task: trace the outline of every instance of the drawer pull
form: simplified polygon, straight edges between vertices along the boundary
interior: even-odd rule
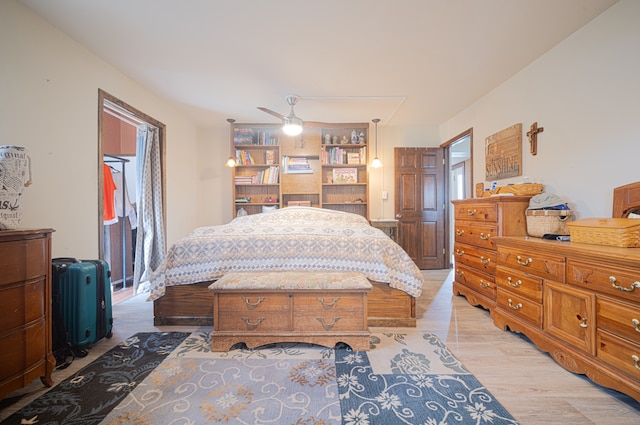
[[[245,303],[248,307],[253,308],[257,307],[264,299],[263,297],[258,297],[256,302],[250,302],[248,297],[243,297],[243,299]]]
[[[324,322],[324,318],[320,317],[315,318],[319,321],[324,329],[325,330],[331,330],[340,318],[339,317],[335,317],[333,318],[331,323],[326,323]]]
[[[609,279],[613,287],[622,291],[627,292],[633,292],[636,288],[640,288],[640,281],[637,281],[633,283],[627,288],[616,284],[617,280],[614,276],[610,276]]]
[[[464,250],[456,249],[456,255],[460,256],[464,255],[465,251],[464,253]]]
[[[479,236],[481,240],[487,240],[492,236],[489,233],[485,234],[484,233],[480,233]]]
[[[508,299],[508,304],[510,308],[514,310],[518,310],[522,308],[524,306],[520,303],[518,303],[518,304],[514,306],[511,299]]]
[[[462,236],[464,234],[464,230],[458,229],[456,231],[456,235],[458,236]]]
[[[317,300],[322,304],[325,309],[329,309],[333,307],[340,298],[341,297],[333,297],[332,301],[330,302],[325,302],[323,297],[317,297]]]
[[[490,287],[490,283],[486,282],[482,279],[480,279],[479,284],[482,288],[486,288],[485,289]]]
[[[517,280],[515,283],[513,282],[511,276],[507,277],[508,284],[513,287],[516,288],[522,285],[522,281],[521,280]]]
[[[464,272],[460,270],[456,270],[456,275],[461,277],[462,276],[464,275]]]
[[[585,317],[583,317],[579,314],[576,315],[577,318],[580,322],[580,327],[585,328],[587,328],[588,327],[587,322],[588,319]]]
[[[475,215],[477,211],[475,210],[477,209],[470,210],[472,209],[468,209],[467,211],[467,215],[470,216],[471,216]]]
[[[631,358],[633,359],[635,368],[640,370],[640,364],[639,366],[640,360],[640,358],[636,355],[632,355]]]
[[[517,258],[517,263],[523,266],[527,266],[532,263],[533,260],[531,258],[527,258],[527,259],[523,261],[521,256],[518,255]]]
[[[631,321],[634,326],[636,332],[640,332],[640,321],[637,319],[632,319]]]
[[[242,317],[242,319],[245,323],[247,325],[247,329],[249,330],[253,330],[256,329],[265,318],[263,317],[259,317],[255,323],[250,323],[250,319],[247,317]]]
[[[480,256],[480,261],[483,265],[487,265],[489,264],[491,260],[490,258],[486,258],[482,256]]]

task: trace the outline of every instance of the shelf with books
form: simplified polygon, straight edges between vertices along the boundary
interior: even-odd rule
[[[233,194],[236,199],[249,198],[249,202],[234,202],[236,214],[241,207],[249,214],[264,212],[262,207],[276,206],[280,208],[297,205],[325,208],[355,213],[368,218],[368,178],[367,159],[369,124],[340,124],[317,126],[305,126],[303,134],[298,136],[288,136],[281,132],[281,126],[277,124],[232,124],[231,146],[233,151],[242,158],[234,169]],[[273,166],[279,171],[277,180],[265,180],[258,175]],[[276,204],[265,205],[264,200],[269,197],[279,200]]]

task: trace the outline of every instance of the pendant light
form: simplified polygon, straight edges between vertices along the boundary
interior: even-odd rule
[[[225,164],[226,167],[234,168],[237,164],[234,154],[234,152],[231,152],[231,154],[227,160]],[[230,125],[231,127],[235,120],[235,119],[228,118],[227,121]],[[233,141],[233,129],[232,128],[231,135]],[[232,148],[234,151],[233,147],[233,143]]]
[[[380,120],[380,119],[376,118],[371,121],[375,123],[376,134],[375,143],[375,156],[371,163],[371,167],[374,168],[378,168],[382,167],[382,163],[378,157],[378,124]]]

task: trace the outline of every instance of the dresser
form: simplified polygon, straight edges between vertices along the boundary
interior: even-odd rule
[[[36,230],[8,230],[0,231],[0,315],[0,363],[0,400],[12,392],[25,386],[39,376],[46,387],[53,384],[51,374],[55,367],[55,360],[52,354],[51,325],[51,229],[38,229]]]
[[[493,317],[496,326],[525,334],[538,347],[552,356],[561,366],[573,372],[585,375],[598,384],[620,391],[640,401],[640,248],[621,248],[520,237],[497,238],[497,303]]]
[[[529,205],[530,196],[493,196],[485,198],[478,198],[452,201],[454,208],[454,223],[455,241],[454,245],[455,279],[453,286],[454,295],[464,295],[470,304],[482,306],[493,314],[497,295],[495,279],[496,269],[496,251],[495,238],[502,236],[526,236],[526,217],[525,212]]]

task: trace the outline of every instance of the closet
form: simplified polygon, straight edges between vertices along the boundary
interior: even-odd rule
[[[102,142],[103,162],[105,166],[104,184],[105,190],[105,219],[103,225],[102,251],[104,260],[110,264],[112,287],[114,291],[133,287],[133,276],[137,220],[136,203],[136,175],[135,164],[137,128],[140,123],[110,103],[105,102],[102,120]],[[116,187],[115,192],[109,191],[110,179]],[[113,207],[115,217],[108,216],[108,210]],[[113,204],[109,205],[112,200]]]

